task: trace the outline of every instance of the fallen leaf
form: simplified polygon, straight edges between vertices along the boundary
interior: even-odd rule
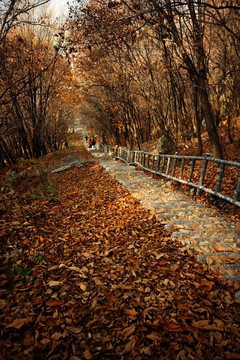
[[[68,326],[65,328],[75,334],[78,334],[82,332],[82,327]]]
[[[43,299],[41,298],[36,298],[32,300],[32,304],[34,305],[38,305],[42,303],[43,301]]]
[[[209,257],[207,257],[206,260],[207,265],[209,265],[209,266],[213,264],[214,260]]]
[[[33,345],[34,343],[34,339],[35,341],[33,334],[30,332],[28,332],[24,338],[23,342],[24,346],[28,347],[29,346]]]
[[[155,332],[152,333],[147,335],[146,337],[154,341],[160,341],[161,339],[160,335],[157,333],[153,333]]]
[[[157,254],[159,253],[154,253],[156,260],[159,260],[160,258],[165,256],[165,253],[163,253]]]
[[[130,340],[125,346],[124,350],[122,354],[128,353],[129,352],[134,349],[135,345],[136,347],[137,340],[137,336],[132,336],[131,335]]]
[[[136,316],[137,314],[136,310],[134,309],[124,309],[125,314],[133,316]]]
[[[83,353],[84,358],[87,360],[91,360],[93,358],[91,354],[87,348]]]
[[[207,279],[201,279],[199,283],[200,287],[204,287],[205,290],[210,291],[211,291],[213,286],[214,286],[214,282],[210,281],[212,282],[205,280]]]
[[[0,298],[0,309],[3,309],[6,305],[6,301],[5,300],[1,300]]]
[[[86,284],[81,282],[81,283],[78,284],[80,287],[82,291],[86,291],[87,287],[87,285]]]
[[[135,328],[135,324],[132,324],[132,325],[124,329],[122,332],[125,338],[129,337],[131,335],[135,332],[136,326]]]
[[[151,356],[152,356],[153,352],[150,346],[146,347],[141,351],[141,352],[146,355]]]
[[[50,337],[55,340],[59,340],[59,337],[60,339],[63,335],[63,333],[56,332]]]
[[[50,307],[61,306],[65,303],[61,300],[50,300],[46,302],[46,306]]]
[[[96,277],[92,279],[94,280],[96,285],[99,286],[103,286],[103,282],[98,278],[97,279]]]
[[[63,282],[59,281],[50,281],[48,284],[48,286],[52,287],[61,286],[63,285]]]
[[[198,329],[209,330],[224,331],[225,329],[225,325],[223,321],[219,320],[218,320],[211,324],[210,321],[211,320],[201,320],[197,321],[193,321],[192,323],[192,326],[198,328]]]
[[[81,269],[75,266],[72,266],[68,269],[74,271],[81,272]]]
[[[186,331],[186,327],[183,325],[177,324],[179,323],[171,322],[165,322],[164,327],[167,331],[174,332],[182,332]]]
[[[22,319],[15,319],[12,323],[7,326],[7,328],[13,327],[17,329],[19,329],[25,324],[29,322],[29,319],[25,318],[20,318]]]
[[[230,352],[226,354],[226,359],[240,359],[240,354],[238,353],[230,353]]]

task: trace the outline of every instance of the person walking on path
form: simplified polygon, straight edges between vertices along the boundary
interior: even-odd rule
[[[88,147],[91,148],[92,146],[92,142],[91,137],[88,142]]]
[[[94,139],[93,137],[92,144],[92,148],[95,149],[96,143],[95,137]]]

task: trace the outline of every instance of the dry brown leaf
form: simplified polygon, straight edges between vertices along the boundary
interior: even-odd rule
[[[81,287],[79,288],[83,291],[86,291],[87,287],[88,286],[84,283],[82,282],[77,284]]]
[[[83,353],[84,358],[87,360],[91,360],[93,358],[91,353],[90,353],[88,349],[86,349]]]
[[[5,300],[1,300],[0,298],[0,309],[3,309],[6,305],[6,301]]]
[[[186,331],[186,327],[183,325],[173,322],[165,322],[164,327],[167,331],[174,332],[182,332]]]
[[[46,302],[46,306],[50,307],[61,306],[64,304],[64,301],[60,300],[50,300]]]
[[[137,314],[136,310],[134,309],[124,309],[125,314],[133,316],[136,316]]]
[[[98,278],[96,277],[92,279],[94,280],[96,285],[99,286],[103,286],[103,282]]]
[[[213,286],[214,286],[214,282],[211,281],[211,282],[205,279],[201,279],[199,282],[199,284],[202,288],[203,286],[205,290],[211,291]]]
[[[33,345],[34,343],[34,339],[35,341],[33,334],[30,332],[28,332],[24,338],[23,342],[24,346],[28,347],[29,346]]]
[[[75,266],[72,266],[68,269],[70,270],[79,272],[83,271],[81,269]]]
[[[52,287],[61,286],[63,285],[63,282],[61,281],[50,281],[48,284],[48,286]]]
[[[240,354],[238,353],[230,353],[230,352],[226,354],[226,359],[240,359]]]
[[[132,286],[130,286],[126,285],[122,283],[120,284],[111,286],[113,287],[113,289],[131,290],[132,290]]]
[[[161,253],[157,254],[159,253],[154,253],[156,260],[158,260],[166,255],[164,254],[166,253]]]
[[[55,332],[51,337],[52,339],[57,340],[63,336],[63,333]]]
[[[7,328],[9,328],[13,327],[17,329],[19,329],[24,325],[29,322],[29,319],[25,318],[20,318],[22,319],[15,319],[12,323],[7,326]]]
[[[220,331],[224,331],[225,329],[225,325],[223,321],[219,320],[215,320],[215,322],[211,324],[210,320],[201,320],[197,321],[193,321],[192,323],[192,326],[197,328],[200,329],[212,331],[213,330]]]
[[[146,337],[154,341],[160,341],[161,339],[160,335],[157,333],[153,332],[153,333],[147,335]]]
[[[214,260],[212,258],[208,257],[206,259],[207,266],[208,264],[209,266],[213,264],[214,262]]]
[[[65,328],[75,334],[78,334],[82,332],[82,327],[68,326]]]
[[[135,332],[136,327],[135,324],[132,324],[132,325],[124,329],[122,332],[125,338],[129,337],[131,335]]]
[[[146,355],[151,356],[152,356],[153,353],[151,347],[149,346],[147,347],[145,347],[141,352]]]
[[[130,341],[126,344],[124,349],[123,354],[126,353],[127,353],[134,349],[135,345],[136,347],[137,339],[138,339],[137,336],[131,336],[130,339]]]

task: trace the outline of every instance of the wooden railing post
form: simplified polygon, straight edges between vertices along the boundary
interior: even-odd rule
[[[152,154],[152,162],[151,169],[152,171],[154,167],[155,159],[156,155],[154,154]]]
[[[189,172],[189,177],[188,181],[191,182],[193,174],[196,161],[196,159],[192,159],[191,163],[190,174]]]
[[[199,186],[203,186],[204,181],[207,168],[208,163],[208,159],[210,156],[209,152],[208,154],[207,152],[206,154],[203,161],[202,171],[200,177],[199,182]],[[199,195],[201,191],[202,190],[198,188],[196,194]]]
[[[135,162],[135,152],[134,148],[131,152],[131,163],[134,164]]]
[[[172,170],[171,177],[174,177],[176,169],[177,162],[177,158],[176,156],[173,161],[173,165]],[[176,151],[175,154],[177,157],[178,153]],[[174,180],[171,180],[171,184],[172,182]]]
[[[181,159],[181,163],[180,174],[179,175],[180,179],[182,179],[184,170],[185,160],[184,158]]]
[[[238,201],[238,200],[240,196],[240,179],[239,177],[238,183],[236,188],[234,197],[234,201]]]
[[[143,167],[145,167],[145,153],[143,150],[142,164]]]
[[[167,176],[169,171],[171,158],[169,156],[167,162],[166,174]]]
[[[214,190],[215,190],[215,192],[219,193],[221,188],[223,176],[224,176],[225,164],[223,163],[221,163],[220,167],[219,174],[216,186]]]
[[[177,158],[176,156],[173,161],[173,166],[171,176],[174,177],[176,169],[177,163]],[[177,157],[178,153],[176,151],[175,154]]]
[[[147,157],[147,163],[146,168],[149,169],[150,155],[148,152]]]
[[[160,173],[162,173],[164,168],[165,161],[165,157],[163,156],[161,160],[161,166]]]
[[[159,171],[160,161],[161,157],[160,156],[160,151],[157,156],[157,160],[156,171],[157,173]]]

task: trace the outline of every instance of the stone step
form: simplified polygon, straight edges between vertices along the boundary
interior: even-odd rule
[[[200,262],[202,262],[209,265],[215,265],[232,264],[230,263],[239,264],[240,262],[240,253],[238,252],[217,252],[213,253],[210,253],[197,255],[197,260]]]
[[[236,240],[237,241],[214,241],[213,239],[209,238],[209,240],[199,242],[199,241],[187,239],[183,240],[179,240],[184,246],[189,247],[193,247],[197,249],[203,249],[203,250],[207,248],[211,249],[215,248],[215,251],[224,251],[226,248],[236,251],[240,248],[240,241]]]
[[[197,219],[172,219],[168,219],[168,225],[171,225],[174,229],[174,227],[185,228],[190,230],[194,230],[196,231],[199,227],[203,227],[210,230],[214,227],[215,231],[220,230],[228,229],[229,227],[234,226],[232,223],[230,224],[226,222],[222,222],[216,223],[212,222],[208,222],[204,219]],[[164,218],[165,217],[161,215],[156,213],[156,218],[163,222]]]
[[[183,209],[180,205],[178,208],[177,204],[174,204],[173,206],[172,202],[166,202],[164,203],[161,198],[161,206],[163,211],[164,211],[168,210],[172,212],[183,211],[194,211],[200,209],[198,210],[203,211],[209,213],[209,214],[215,212],[211,210],[213,209],[204,208],[206,207],[202,204],[200,203],[192,204],[194,203],[189,203],[188,199],[183,199],[185,202],[184,207]]]
[[[198,242],[210,241],[213,242],[238,242],[240,241],[240,237],[237,235],[233,235],[235,234],[227,233],[229,234],[225,234],[225,236],[217,236],[213,235],[209,237],[210,236],[202,237],[194,237],[194,241],[195,240]]]
[[[240,264],[223,264],[219,265],[214,265],[213,267],[218,273],[221,277],[231,277],[240,276]]]
[[[182,202],[181,201],[181,206],[176,205],[174,206],[173,207],[172,202],[166,203],[163,206],[162,198],[161,201],[159,196],[154,199],[152,195],[151,200],[146,198],[146,202],[148,205],[150,207],[155,211],[158,213],[168,214],[173,216],[176,214],[185,214],[185,213],[193,215],[193,211],[194,212],[192,209],[188,210],[186,201]],[[196,213],[196,208],[195,211]]]
[[[230,237],[229,235],[224,236],[226,237],[220,236],[222,237],[212,236],[199,238],[197,237],[187,237],[187,236],[183,239],[181,238],[178,240],[186,244],[192,244],[201,246],[206,243],[210,244],[214,243],[215,244],[224,244],[222,243],[236,244],[236,246],[240,243],[240,239],[238,236],[234,236]]]
[[[226,220],[225,218],[221,218],[217,216],[211,212],[205,212],[200,209],[190,210],[186,207],[182,208],[175,207],[170,209],[166,207],[167,208],[163,209],[160,202],[151,204],[154,208],[155,207],[156,212],[165,214],[169,217],[175,217],[175,216],[184,218],[189,217],[212,219],[219,220],[217,221],[222,221]]]
[[[227,228],[228,229],[210,229],[204,230],[206,229],[200,230],[196,230],[192,231],[184,230],[173,232],[171,235],[172,238],[190,237],[194,237],[195,239],[199,237],[200,238],[204,236],[208,236],[206,237],[213,236],[227,236],[225,235],[238,236],[239,234],[239,240],[240,238],[240,229],[232,228],[231,229]]]
[[[186,206],[189,205],[188,199],[187,198],[180,195],[174,195],[171,193],[162,189],[161,196],[160,198],[160,194],[155,194],[156,196],[155,200],[156,198],[159,202],[160,199],[163,208],[168,207],[172,207],[177,208],[175,207],[181,208]]]
[[[186,248],[188,248],[193,249],[196,253],[200,254],[213,253],[217,252],[219,253],[235,251],[233,252],[239,252],[240,254],[240,242],[236,243],[223,243],[219,244],[219,243],[212,244],[208,242],[207,242],[203,244],[197,244],[189,243],[191,244],[186,244]]]
[[[222,276],[222,279],[232,279],[237,281],[240,282],[240,272],[239,275],[232,275],[226,276]]]
[[[213,216],[207,216],[206,214],[206,217],[200,216],[197,214],[189,214],[180,210],[178,214],[165,214],[167,213],[162,214],[163,217],[167,219],[173,220],[177,219],[181,219],[186,220],[184,219],[193,220],[191,219],[195,220],[196,219],[201,222],[208,222],[213,224],[216,223],[224,223],[225,219],[226,218],[217,218]],[[226,223],[230,225],[233,223]],[[202,215],[204,215],[203,213]]]

